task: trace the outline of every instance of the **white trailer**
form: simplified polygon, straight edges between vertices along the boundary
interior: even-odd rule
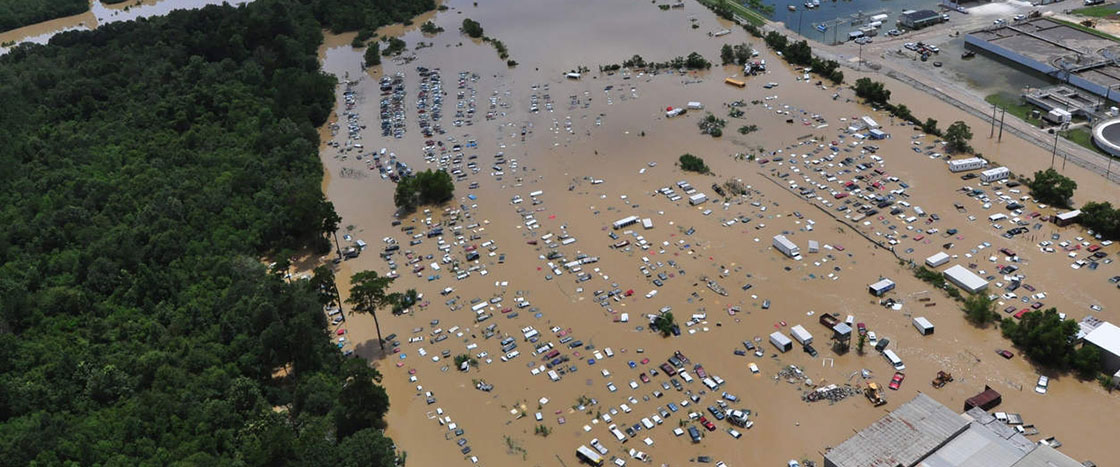
[[[770,343],[775,346],[778,350],[782,352],[786,352],[792,349],[792,341],[786,336],[780,332],[776,331],[770,335],[769,338]]]
[[[689,196],[689,204],[694,206],[702,204],[707,201],[707,196],[702,193],[697,193]]]
[[[881,127],[878,123],[869,116],[864,116],[860,118],[860,119],[867,129],[875,129]]]
[[[773,246],[790,258],[794,258],[800,255],[798,246],[788,239],[783,235],[776,235],[773,239]]]
[[[644,229],[648,230],[653,228],[653,223],[651,219],[649,218],[644,218],[640,221]]]
[[[913,319],[913,324],[920,334],[925,335],[929,335],[934,333],[934,325],[924,317],[917,317]]]
[[[811,343],[813,339],[812,335],[801,325],[796,325],[791,328],[791,334],[797,341],[803,345],[807,345]]]
[[[981,172],[980,179],[984,182],[992,182],[1009,178],[1010,174],[1010,170],[1005,167],[998,167]]]
[[[985,168],[988,166],[988,162],[984,159],[977,157],[972,157],[970,158],[951,160],[948,163],[950,171],[955,173],[959,172]]]
[[[938,267],[947,263],[950,259],[950,255],[944,252],[939,252],[925,259],[925,263],[927,266],[934,267]]]
[[[701,102],[692,101],[687,103],[687,108],[691,110],[700,110],[704,108]]]
[[[617,230],[634,224],[639,221],[639,217],[635,216],[628,216],[626,217],[614,222],[612,225],[613,229]]]

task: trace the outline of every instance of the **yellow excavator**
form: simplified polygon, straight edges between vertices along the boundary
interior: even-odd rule
[[[877,407],[886,404],[886,401],[883,397],[883,391],[881,386],[874,382],[868,382],[864,391],[865,395],[872,404]]]

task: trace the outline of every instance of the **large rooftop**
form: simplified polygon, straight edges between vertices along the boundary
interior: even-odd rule
[[[1085,336],[1085,340],[1115,355],[1120,355],[1120,328],[1108,322],[1103,322]]]
[[[912,466],[941,445],[967,428],[970,421],[924,394],[919,394],[912,400],[907,402],[828,452],[824,457],[834,466]]]

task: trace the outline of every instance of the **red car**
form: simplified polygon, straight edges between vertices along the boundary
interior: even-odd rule
[[[1010,359],[1014,357],[1014,355],[1011,351],[1007,350],[996,350],[997,354],[998,354],[1006,359]]]
[[[641,373],[640,376],[641,381],[648,384],[650,381],[650,379],[648,375],[644,373]]]
[[[713,422],[710,421],[703,416],[702,416],[697,420],[709,431],[715,431],[716,427]]]
[[[859,335],[866,335],[867,331],[867,329],[865,323],[861,322],[857,323],[857,327]]]
[[[889,384],[889,388],[893,390],[898,390],[902,383],[905,378],[904,374],[900,372],[896,372]]]

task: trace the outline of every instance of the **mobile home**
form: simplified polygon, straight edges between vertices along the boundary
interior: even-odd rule
[[[951,172],[957,172],[973,170],[987,167],[988,163],[986,160],[978,157],[971,157],[971,158],[952,160],[948,161],[949,168]]]
[[[706,195],[702,193],[697,193],[689,196],[689,204],[694,206],[702,204],[707,201]]]
[[[639,217],[635,216],[628,216],[626,217],[614,222],[612,225],[613,229],[617,230],[634,224],[639,222]]]
[[[782,252],[787,256],[791,258],[797,258],[800,254],[798,246],[788,239],[783,235],[776,235],[773,239],[772,243],[775,248]]]
[[[992,182],[1007,179],[1010,175],[1010,170],[1005,167],[998,167],[981,172],[980,177],[981,181],[986,182]]]

